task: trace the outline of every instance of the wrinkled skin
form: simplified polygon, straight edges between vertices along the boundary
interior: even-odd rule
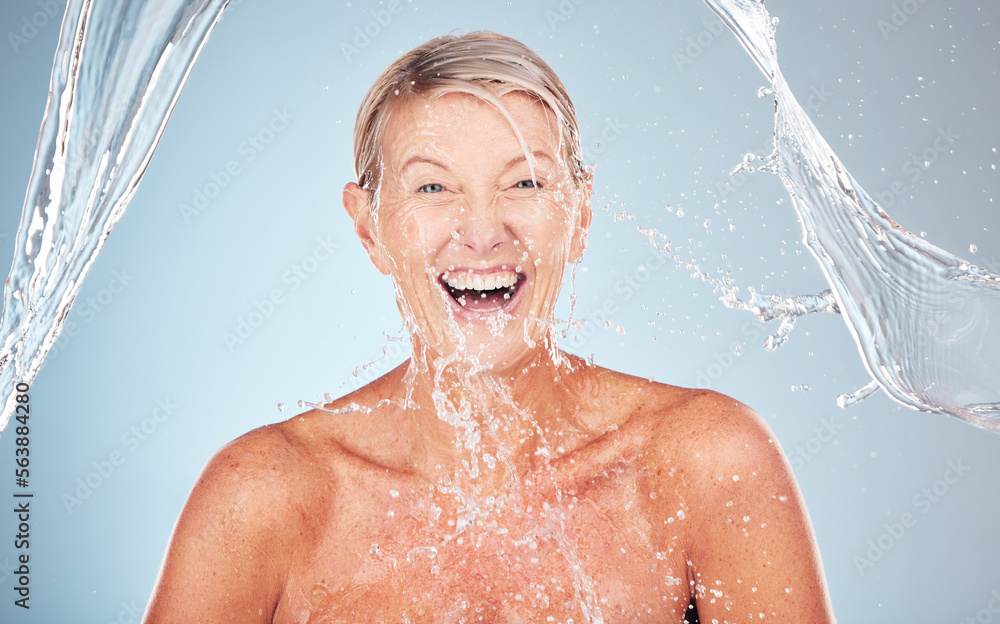
[[[494,105],[462,93],[412,100],[396,110],[384,137],[381,185],[376,198],[353,183],[344,188],[344,204],[375,267],[391,277],[413,342],[413,358],[370,385],[319,409],[249,433],[221,449],[204,470],[179,520],[145,622],[607,622],[681,622],[692,598],[703,622],[833,622],[819,559],[802,500],[784,456],[764,422],[750,409],[718,393],[672,387],[602,369],[556,350],[551,314],[567,263],[580,258],[590,220],[589,181],[575,181],[562,161],[557,122],[549,109],[521,93],[502,96],[509,120]],[[472,276],[512,282],[517,285],[470,304]]]

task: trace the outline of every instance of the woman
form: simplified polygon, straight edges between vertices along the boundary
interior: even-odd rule
[[[594,366],[558,350],[552,312],[566,266],[583,254],[590,215],[591,174],[583,165],[575,112],[561,82],[544,61],[520,43],[491,32],[435,39],[403,55],[378,78],[360,107],[355,130],[356,183],[346,184],[343,203],[374,266],[391,277],[411,336],[412,358],[378,380],[322,408],[252,432],[224,447],[205,468],[180,517],[145,621],[150,622],[681,622],[694,616],[709,621],[833,622],[820,561],[803,503],[783,454],[760,417],[736,401],[713,392],[662,385]]]

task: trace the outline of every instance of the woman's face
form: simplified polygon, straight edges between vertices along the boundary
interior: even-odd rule
[[[362,189],[351,183],[345,189],[345,204],[376,268],[392,277],[400,307],[413,333],[415,349],[428,348],[432,357],[456,354],[489,370],[520,365],[534,348],[546,348],[545,338],[566,265],[581,256],[590,219],[589,190],[575,183],[563,158],[557,117],[543,104],[521,92],[500,97],[510,121],[490,103],[468,94],[450,93],[436,98],[420,97],[400,105],[391,117],[382,140],[382,178],[376,206],[370,206]],[[514,126],[520,131],[525,146],[518,139]]]

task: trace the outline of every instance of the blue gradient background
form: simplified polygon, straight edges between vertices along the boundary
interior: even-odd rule
[[[734,38],[702,2],[404,2],[385,4],[305,1],[243,2],[229,9],[202,54],[131,205],[88,275],[69,319],[80,331],[63,339],[32,386],[32,609],[13,608],[14,513],[0,512],[0,620],[7,622],[127,622],[148,600],[173,523],[201,467],[219,446],[250,429],[294,415],[296,401],[343,394],[357,386],[356,367],[367,380],[404,357],[394,338],[402,333],[389,282],[370,266],[340,205],[340,188],[352,178],[350,134],[359,100],[378,72],[403,51],[449,30],[489,28],[522,40],[551,62],[572,93],[597,171],[594,226],[576,281],[577,315],[593,318],[604,308],[625,333],[593,325],[573,349],[609,367],[679,385],[709,385],[754,407],[765,417],[793,462],[814,523],[839,622],[961,622],[988,606],[991,590],[999,589],[1000,437],[954,419],[899,407],[881,393],[845,411],[834,400],[869,380],[844,322],[834,315],[801,318],[787,345],[772,353],[760,346],[770,330],[745,313],[724,308],[708,286],[672,264],[650,269],[651,248],[636,226],[657,227],[705,270],[728,269],[741,286],[790,295],[826,289],[779,180],[763,173],[731,188],[728,173],[747,151],[761,153],[771,133],[773,104],[755,96],[764,79]],[[790,84],[851,173],[873,194],[902,179],[908,190],[885,207],[898,222],[940,246],[1000,272],[997,210],[1000,5],[990,2],[895,2],[906,22],[884,36],[878,20],[891,21],[893,1],[808,3],[772,0],[781,64]],[[0,5],[0,129],[0,248],[12,253],[59,30],[52,20],[16,50],[8,37],[41,10],[36,1],[11,0]],[[914,525],[862,576],[854,563],[904,511],[915,514]],[[284,301],[245,342],[230,350],[222,338],[277,288]],[[185,222],[178,209],[232,160],[241,170],[201,213]],[[115,450],[125,459],[80,505],[68,510],[64,499]],[[926,511],[912,500],[958,460],[972,469]],[[940,127],[960,137],[913,182],[903,165],[932,145]],[[252,161],[239,146],[267,125],[276,108],[295,116]],[[0,436],[0,498],[12,501],[15,436],[10,428]],[[313,257],[319,236],[338,246],[297,288],[282,276]],[[400,9],[356,55],[345,55],[342,47],[391,6]],[[152,416],[158,400],[177,407],[140,442],[130,431]],[[132,278],[108,301],[115,270]],[[835,442],[817,442],[824,420],[836,428]],[[642,286],[626,291],[629,276]]]

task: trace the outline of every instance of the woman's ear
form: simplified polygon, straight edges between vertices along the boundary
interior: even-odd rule
[[[371,201],[371,192],[361,188],[357,183],[352,182],[345,185],[342,197],[343,204],[348,214],[354,223],[354,230],[361,241],[373,265],[383,274],[388,275],[389,271],[381,247],[374,236],[372,220]]]
[[[580,184],[580,192],[578,220],[571,243],[569,258],[569,262],[577,262],[582,256],[586,246],[587,232],[591,224],[593,214],[591,208],[591,203],[593,176],[592,172],[588,170],[585,175],[584,179]]]

